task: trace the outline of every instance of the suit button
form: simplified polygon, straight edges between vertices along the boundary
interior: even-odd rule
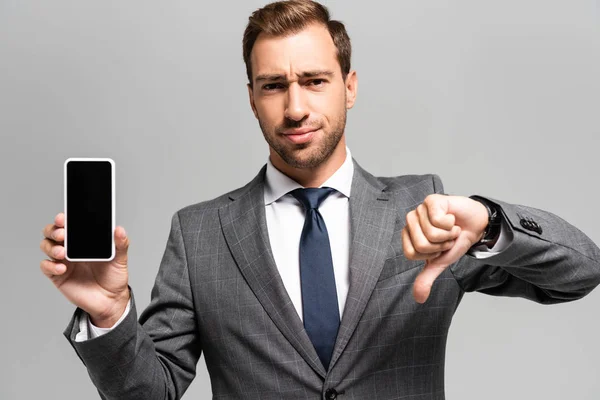
[[[330,388],[325,391],[325,399],[329,400],[333,400],[337,398],[338,392],[334,389],[333,389]]]
[[[521,226],[526,229],[532,231],[533,231],[541,235],[543,231],[540,225],[532,219],[530,218],[522,218],[520,221]]]

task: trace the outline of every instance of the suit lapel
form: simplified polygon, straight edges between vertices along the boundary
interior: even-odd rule
[[[281,332],[297,351],[318,374],[325,378],[325,371],[296,311],[286,290],[275,263],[269,241],[265,215],[264,196],[264,179],[266,166],[259,173],[255,179],[239,192],[232,195],[230,204],[220,209],[219,213],[222,229],[230,250],[243,276],[268,315]]]
[[[396,198],[385,192],[385,185],[364,170],[354,160],[354,173],[350,197],[350,223],[351,227],[350,254],[350,286],[330,366],[333,366],[342,353],[356,328],[380,275],[385,259],[387,249],[390,244],[395,226],[397,209]]]

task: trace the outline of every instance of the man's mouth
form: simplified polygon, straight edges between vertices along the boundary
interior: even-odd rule
[[[309,127],[301,128],[289,129],[283,132],[283,134],[287,139],[293,143],[298,144],[306,143],[311,140],[314,135],[320,128]]]

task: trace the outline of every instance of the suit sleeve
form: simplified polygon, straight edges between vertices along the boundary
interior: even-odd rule
[[[463,290],[467,292],[475,291],[496,296],[521,297],[543,304],[550,304],[580,299],[592,291],[600,282],[600,249],[583,232],[559,217],[549,212],[521,205],[511,204],[496,199],[486,198],[500,208],[504,221],[512,234],[512,241],[504,250],[487,258],[479,259],[467,254],[450,266],[450,270]],[[439,177],[434,175],[434,192],[443,194],[443,187]],[[537,224],[536,230],[531,229],[532,221]]]
[[[172,217],[171,230],[152,293],[151,303],[137,322],[137,311],[133,294],[131,292],[131,308],[129,313],[121,323],[111,331],[99,337],[82,342],[75,341],[83,311],[78,308],[64,333],[87,368],[92,381],[103,399],[109,400],[146,399],[180,399],[194,377],[196,365],[201,353],[201,345],[195,317],[186,256],[178,213]]]

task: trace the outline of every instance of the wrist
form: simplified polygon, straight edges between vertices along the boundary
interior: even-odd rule
[[[485,215],[486,213],[485,222],[481,225],[485,226],[479,236],[477,241],[473,244],[476,246],[486,244],[489,248],[493,247],[498,239],[500,233],[501,219],[501,212],[495,204],[480,196],[473,195],[469,197],[479,203],[482,207],[486,209]]]
[[[484,239],[489,228],[489,214],[488,209],[482,202],[475,200],[474,208],[475,206],[474,214],[475,216],[477,229],[475,231],[476,235],[474,243],[479,243]]]
[[[106,312],[101,314],[95,315],[89,314],[90,322],[95,326],[99,328],[112,328],[119,320],[125,311],[129,302],[130,298],[129,287],[123,294],[116,299],[112,307]]]

